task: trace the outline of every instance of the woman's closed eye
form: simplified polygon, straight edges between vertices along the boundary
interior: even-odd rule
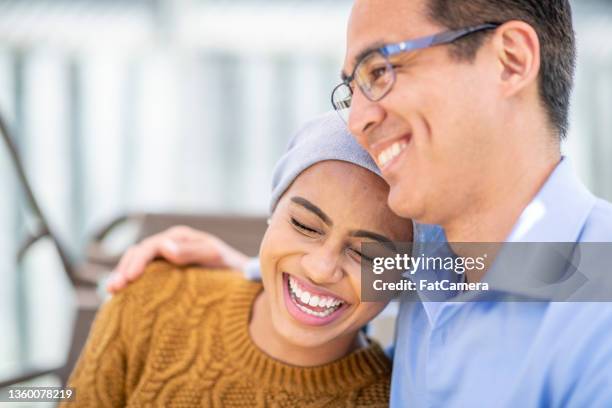
[[[323,234],[318,230],[308,226],[294,218],[295,217],[291,217],[291,223],[296,230],[304,235],[311,237],[317,237]]]
[[[360,251],[354,248],[348,247],[347,250],[352,258],[357,262],[361,262],[361,260],[363,260],[369,263],[373,263],[373,258],[370,257],[364,254]]]

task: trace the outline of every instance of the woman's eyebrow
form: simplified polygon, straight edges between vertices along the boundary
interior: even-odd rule
[[[329,226],[333,226],[333,222],[321,209],[306,199],[302,197],[296,197],[291,197],[291,201],[298,205],[299,205],[317,215],[325,224]]]
[[[351,236],[361,238],[369,238],[377,241],[388,249],[392,251],[397,252],[397,248],[394,244],[392,240],[382,235],[373,232],[362,230],[359,230],[351,232]]]

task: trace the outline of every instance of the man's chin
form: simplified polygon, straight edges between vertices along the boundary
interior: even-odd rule
[[[397,215],[404,218],[416,219],[424,213],[420,211],[420,207],[415,199],[415,196],[410,197],[410,194],[414,194],[414,192],[407,188],[400,186],[392,186],[389,193],[388,200],[389,208]]]

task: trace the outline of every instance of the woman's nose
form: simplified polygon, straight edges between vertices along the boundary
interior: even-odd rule
[[[309,253],[305,254],[302,258],[302,265],[305,275],[313,282],[319,284],[326,284],[338,282],[342,277],[343,273],[340,265],[341,255],[340,251],[330,245],[324,245]]]

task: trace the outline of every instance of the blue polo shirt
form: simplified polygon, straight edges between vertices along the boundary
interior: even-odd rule
[[[425,302],[401,301],[397,323],[391,393],[391,407],[612,407],[612,303],[598,302],[555,302],[539,301],[507,302],[482,300],[470,302]],[[612,242],[612,205],[593,196],[577,178],[568,160],[563,159],[534,199],[523,212],[509,237],[508,242]],[[444,241],[444,235],[438,227],[420,225],[414,241]]]

